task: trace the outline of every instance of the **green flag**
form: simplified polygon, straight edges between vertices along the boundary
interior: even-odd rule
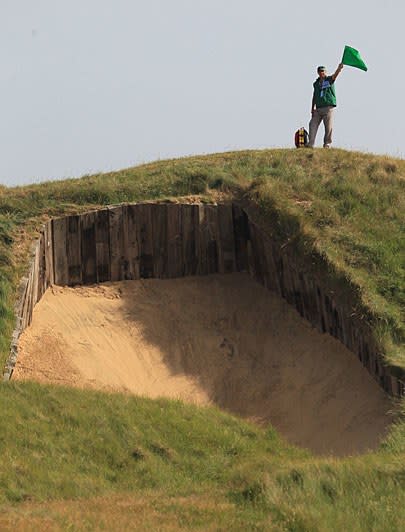
[[[351,66],[366,71],[368,70],[366,65],[362,59],[358,51],[355,49],[346,45],[344,50],[343,57],[341,62],[345,65]]]

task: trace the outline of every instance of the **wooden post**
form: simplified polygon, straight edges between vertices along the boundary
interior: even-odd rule
[[[260,284],[265,285],[265,274],[267,269],[266,258],[264,250],[263,233],[262,231],[256,224],[252,223],[250,229],[251,233],[252,247],[253,264],[254,276]]]
[[[45,246],[44,227],[41,231],[39,239],[39,258],[38,281],[38,287],[37,302],[41,299],[45,290],[45,283],[46,285],[45,276]]]
[[[206,275],[208,272],[207,241],[208,239],[208,232],[207,227],[205,205],[198,205],[198,222],[197,226],[198,230],[198,273],[200,275]]]
[[[67,244],[66,248],[68,268],[68,279],[67,284],[70,286],[77,285],[82,283],[82,267],[81,244],[81,237],[80,216],[76,215],[67,217]]]
[[[128,205],[127,210],[128,244],[127,255],[129,266],[129,271],[132,279],[140,279],[140,225],[137,213],[137,205]]]
[[[166,204],[152,204],[148,206],[151,211],[152,233],[153,274],[153,277],[158,278],[165,278],[169,276],[168,273],[169,268],[168,265],[168,212]],[[175,207],[180,208],[180,205]]]
[[[305,293],[304,308],[304,316],[316,327],[319,332],[322,332],[322,323],[320,315],[318,312],[317,301],[317,288],[315,283],[313,279],[306,274],[302,272],[302,286]]]
[[[232,207],[234,232],[235,250],[235,254],[236,270],[240,272],[248,271],[249,266],[248,263],[248,255],[249,225],[247,214],[242,208],[233,203]]]
[[[122,244],[121,253],[121,280],[133,280],[133,272],[131,271],[129,259],[128,255],[129,237],[128,205],[123,205],[122,210],[122,227],[121,246]]]
[[[31,266],[29,276],[29,282],[27,294],[27,307],[26,326],[28,327],[32,322],[33,310],[34,306],[33,295],[34,275],[34,271],[33,262],[31,262]]]
[[[32,311],[38,300],[39,276],[39,263],[40,245],[40,241],[37,239],[34,249],[32,265]]]
[[[267,236],[264,241],[264,251],[266,258],[266,262],[268,270],[267,279],[267,287],[274,291],[281,296],[281,289],[279,277],[279,272],[277,268],[277,264],[275,258],[274,247],[272,242]]]
[[[184,261],[183,266],[184,270],[183,272],[185,276],[197,274],[199,258],[198,255],[198,251],[200,247],[199,238],[199,205],[182,205],[182,238],[183,250],[182,250]]]
[[[54,274],[55,284],[64,286],[68,284],[69,277],[68,272],[67,247],[67,218],[57,218],[52,221],[53,253]]]
[[[153,233],[152,226],[151,210],[149,204],[139,204],[134,206],[135,210],[136,219],[139,220],[140,248],[140,278],[152,278],[154,274],[154,268],[153,245],[152,237]]]
[[[81,244],[82,266],[82,280],[84,284],[93,284],[97,282],[96,263],[96,251],[95,228],[97,213],[95,211],[83,214],[80,218],[81,226]]]
[[[168,204],[167,206],[167,276],[170,278],[174,278],[183,276],[183,253],[182,232],[181,209],[180,205],[174,204]]]
[[[110,246],[109,215],[109,209],[98,210],[95,225],[95,236],[96,258],[96,277],[98,283],[109,281],[111,280]]]
[[[52,226],[52,222],[48,221],[45,225],[44,237],[45,243],[45,276],[46,282],[45,289],[53,285],[55,281],[54,278],[53,248]]]
[[[123,218],[124,214],[122,205],[117,207],[112,207],[108,209],[109,225],[110,262],[111,281],[116,282],[124,279],[123,256],[123,239],[124,229]]]
[[[219,238],[218,215],[217,205],[205,205],[206,236],[207,269],[209,274],[218,273],[219,269]]]
[[[224,205],[220,203],[217,207],[218,217],[219,241],[219,273],[231,273],[236,271],[235,242],[233,222],[233,217],[232,206],[228,204]]]
[[[27,315],[28,315],[27,309],[28,307],[29,282],[29,275],[24,279],[23,284],[23,289],[21,299],[21,303],[19,312],[20,324],[20,329],[21,331],[25,329],[28,323]]]

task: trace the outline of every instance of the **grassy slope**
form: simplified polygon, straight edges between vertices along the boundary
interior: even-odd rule
[[[379,453],[343,460],[313,458],[307,453],[289,446],[271,429],[262,429],[212,408],[199,408],[167,400],[150,400],[121,395],[30,384],[11,383],[3,386],[0,396],[0,425],[3,429],[0,439],[0,508],[3,514],[10,512],[29,522],[42,508],[32,502],[65,499],[67,503],[53,510],[56,521],[68,517],[75,506],[75,499],[88,498],[88,519],[96,524],[109,519],[108,507],[95,512],[97,496],[128,497],[134,505],[141,501],[148,510],[142,520],[155,519],[155,523],[171,522],[173,507],[179,510],[177,517],[188,527],[221,525],[224,530],[261,528],[271,523],[288,530],[398,530],[405,517],[405,476],[404,471],[405,429],[399,426]],[[122,519],[127,519],[127,512],[123,511]]]
[[[259,430],[215,411],[199,410],[168,402],[154,402],[25,384],[3,384],[0,395],[2,463],[0,471],[0,496],[5,504],[31,497],[42,500],[130,491],[136,497],[142,497],[157,521],[167,518],[182,497],[189,501],[183,514],[185,526],[196,527],[203,514],[225,528],[273,526],[291,530],[319,529],[399,529],[404,519],[405,497],[404,485],[405,425],[399,424],[378,454],[340,461],[314,459],[286,446],[270,431]],[[195,195],[208,199],[223,193],[249,197],[258,204],[263,215],[276,227],[276,238],[299,241],[321,252],[337,270],[355,282],[371,315],[389,359],[405,367],[405,356],[400,351],[403,338],[404,276],[404,215],[405,161],[337,150],[271,150],[256,152],[241,152],[160,162],[114,173],[12,189],[0,188],[0,351],[4,362],[14,321],[12,309],[18,277],[23,271],[30,238],[43,217],[117,202]],[[194,495],[205,504],[203,513],[189,498]],[[54,519],[64,519],[62,508]],[[103,518],[95,511],[92,519]],[[157,509],[156,500],[163,502]]]

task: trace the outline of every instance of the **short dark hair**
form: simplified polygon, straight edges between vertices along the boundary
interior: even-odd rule
[[[317,72],[324,71],[327,69],[323,66],[318,66],[317,71]]]

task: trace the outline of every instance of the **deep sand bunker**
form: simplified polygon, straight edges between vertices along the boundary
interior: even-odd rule
[[[264,289],[246,274],[228,274],[170,280],[155,279],[112,283],[90,287],[49,289],[35,309],[32,326],[24,332],[20,342],[20,352],[13,378],[129,392],[154,398],[162,396],[180,399],[202,405],[214,403],[227,410],[262,423],[270,422],[290,441],[319,453],[350,454],[376,447],[389,426],[391,402],[353,354],[334,338],[318,332],[281,298]]]

